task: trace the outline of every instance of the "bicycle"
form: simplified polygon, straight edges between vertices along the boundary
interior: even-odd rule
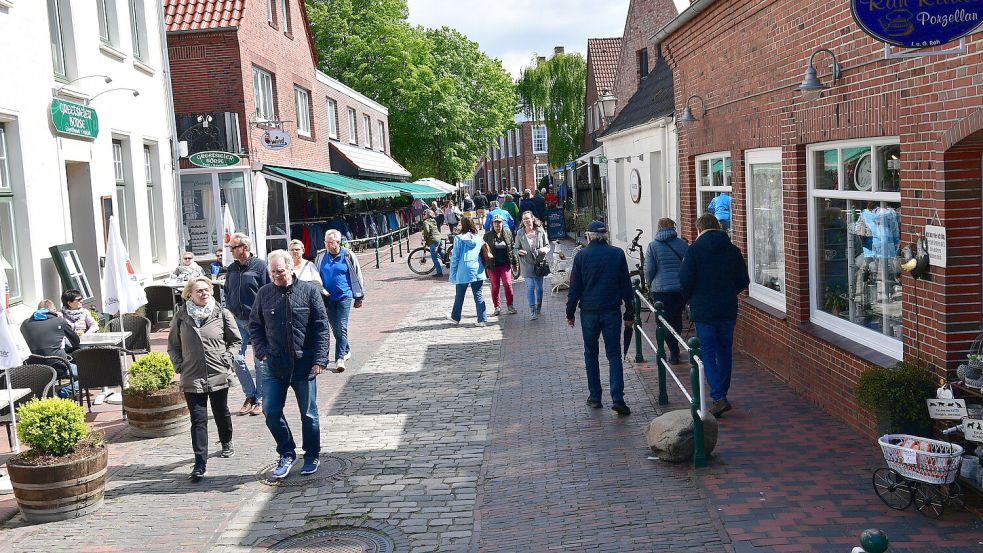
[[[640,289],[647,298],[649,295],[649,289],[647,279],[645,278],[644,267],[645,263],[644,254],[644,247],[638,242],[643,233],[643,229],[636,229],[637,232],[630,245],[627,251],[628,258],[631,258],[633,253],[638,252],[638,262],[635,270],[629,272],[630,279],[637,277],[640,281]]]
[[[430,249],[427,245],[423,245],[411,251],[408,255],[407,264],[411,271],[419,275],[426,275],[434,271],[436,267],[433,262],[431,255]],[[453,242],[441,239],[438,246],[437,253],[439,258],[445,267],[449,268]]]

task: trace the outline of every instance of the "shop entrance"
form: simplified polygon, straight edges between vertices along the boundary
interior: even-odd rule
[[[71,242],[73,242],[83,269],[92,287],[95,306],[102,306],[99,242],[105,243],[109,217],[112,213],[112,196],[108,196],[108,202],[97,202],[93,194],[90,164],[85,162],[66,162],[65,167],[69,204],[69,213],[71,233]],[[100,219],[96,220],[98,214]]]
[[[248,171],[241,168],[226,171],[203,170],[186,170],[181,173],[181,238],[183,251],[192,251],[198,259],[212,259],[216,250],[222,247],[224,242],[223,219],[225,208],[228,207],[235,231],[244,233],[255,239],[252,212],[251,189],[248,179]]]

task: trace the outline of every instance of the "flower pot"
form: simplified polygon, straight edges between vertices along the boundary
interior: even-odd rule
[[[6,464],[16,500],[25,518],[32,522],[47,522],[77,518],[98,510],[103,502],[106,478],[108,451],[103,443],[94,453],[82,458],[58,464],[33,466],[18,463],[19,456],[10,459]]]
[[[190,415],[184,395],[177,384],[172,384],[163,390],[147,394],[133,391],[128,389],[123,391],[123,405],[127,414],[129,426],[132,434],[138,437],[164,437],[182,433],[190,428]]]

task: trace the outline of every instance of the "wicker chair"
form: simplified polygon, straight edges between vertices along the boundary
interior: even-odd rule
[[[25,365],[44,365],[50,367],[56,371],[56,384],[59,389],[65,386],[71,386],[72,392],[72,396],[81,406],[81,395],[78,388],[75,377],[71,372],[70,367],[71,363],[70,360],[57,356],[46,356],[31,354],[25,361]]]
[[[109,321],[108,328],[110,332],[130,332],[131,334],[124,342],[123,351],[135,361],[137,355],[142,355],[150,352],[151,348],[150,344],[151,322],[148,318],[133,314],[124,314],[119,317],[113,319]]]
[[[91,401],[88,390],[106,387],[124,387],[123,368],[123,359],[120,354],[122,349],[115,347],[88,347],[74,352],[73,357],[78,370],[79,384],[86,398],[88,408],[91,413]]]
[[[21,366],[8,369],[0,379],[0,394],[7,386],[6,378],[10,378],[11,388],[30,388],[33,393],[15,402],[15,407],[28,401],[32,398],[51,397],[57,377],[55,369],[47,365],[31,364],[26,364]],[[0,423],[6,426],[9,443],[13,443],[10,407],[0,408]]]
[[[177,307],[177,303],[174,289],[169,286],[151,285],[144,289],[148,302],[145,309],[148,319],[154,323],[159,322],[163,319],[158,318],[158,313],[166,312],[172,315],[176,312]]]

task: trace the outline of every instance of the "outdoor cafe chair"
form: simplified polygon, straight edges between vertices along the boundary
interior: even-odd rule
[[[139,315],[126,313],[109,321],[108,328],[109,332],[131,332],[130,336],[125,339],[123,346],[123,351],[135,361],[137,355],[142,355],[150,352],[151,348],[150,344],[151,322],[148,318]]]
[[[151,322],[156,323],[161,321],[157,314],[164,312],[169,313],[171,317],[176,312],[177,304],[174,290],[171,286],[157,285],[150,285],[144,289],[147,299],[147,303],[145,309],[147,317]]]
[[[116,347],[96,346],[78,350],[73,353],[73,358],[78,369],[79,385],[85,396],[90,413],[91,411],[91,399],[88,393],[89,389],[100,389],[104,387],[124,387],[122,350]]]
[[[31,389],[31,394],[14,401],[15,407],[26,402],[32,398],[52,397],[57,375],[55,369],[47,365],[35,364],[24,364],[24,365],[7,369],[0,377],[0,399],[5,399],[4,393],[7,387],[7,378],[10,378],[10,388],[15,389]],[[13,442],[10,406],[0,408],[0,423],[6,426],[9,444]]]
[[[32,354],[25,360],[25,365],[44,365],[50,367],[56,371],[56,385],[59,387],[70,386],[73,391],[72,396],[81,406],[81,396],[77,389],[75,377],[71,373],[69,360],[59,356],[47,356]]]

